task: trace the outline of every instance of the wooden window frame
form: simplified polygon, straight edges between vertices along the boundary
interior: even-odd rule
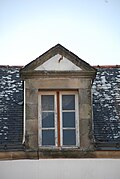
[[[78,92],[76,89],[75,91],[71,90],[48,90],[40,91],[39,89],[38,102],[38,132],[39,136],[38,137],[38,141],[39,147],[44,148],[76,148],[80,147],[79,128],[79,107],[78,96]],[[55,146],[50,145],[46,146],[42,145],[42,129],[41,106],[41,96],[44,95],[54,95],[54,99],[55,109],[54,108],[55,114]],[[62,123],[62,95],[71,95],[71,94],[75,95],[75,123],[76,141],[76,145],[68,145],[64,146],[63,143],[63,137],[62,128],[63,130]]]
[[[44,146],[42,144],[42,130],[44,130],[42,127],[41,112],[42,114],[41,107],[41,96],[44,95],[54,95],[55,98],[54,99],[55,109],[54,110],[55,114],[54,112],[55,118],[55,128],[54,126],[55,130],[55,146],[51,146],[49,147],[53,147],[57,146],[57,127],[56,129],[57,121],[57,107],[56,102],[57,102],[55,93],[53,90],[52,92],[50,91],[46,92],[40,92],[40,93],[38,97],[38,120],[39,118],[38,123],[38,135],[39,133],[38,139],[38,143],[40,147]],[[50,128],[46,128],[46,130],[48,129]],[[46,146],[44,147],[48,147],[50,146]]]
[[[60,128],[61,134],[60,132],[61,136],[61,146],[64,148],[68,148],[68,147],[70,148],[79,147],[79,114],[78,110],[79,108],[78,103],[79,105],[78,100],[78,92],[76,91],[60,91]],[[62,129],[64,128],[62,124],[62,111],[63,113],[62,106],[62,95],[75,95],[75,110],[71,110],[75,112],[75,129],[74,127],[76,134],[76,145],[67,146],[63,145],[63,134],[62,130],[63,131]],[[72,127],[71,129],[73,129]]]

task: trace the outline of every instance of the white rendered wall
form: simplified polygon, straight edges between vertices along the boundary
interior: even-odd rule
[[[50,159],[52,160],[47,159],[44,159],[40,160],[22,160],[0,161],[0,179],[48,179],[46,178],[53,179],[120,179],[120,159]]]

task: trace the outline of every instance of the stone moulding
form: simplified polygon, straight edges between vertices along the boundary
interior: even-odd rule
[[[111,158],[120,159],[120,151],[88,151],[90,152],[84,151],[73,151],[69,150],[63,151],[43,150],[45,151],[16,151],[4,152],[0,152],[0,160],[10,160],[27,159],[45,159],[64,158],[64,159],[71,158],[71,159],[74,158],[80,159],[85,158]]]

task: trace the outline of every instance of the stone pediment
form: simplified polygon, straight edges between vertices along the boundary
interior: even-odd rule
[[[84,61],[76,55],[70,51],[66,49],[66,48],[59,44],[56,45],[30,63],[25,66],[21,71],[21,75],[23,78],[28,75],[28,76],[37,75],[35,76],[42,75],[43,75],[47,73],[52,74],[59,75],[63,73],[67,74],[69,71],[69,76],[71,71],[72,75],[74,73],[79,73],[79,75],[84,73],[85,76],[85,73],[93,73],[93,74],[97,71],[92,67],[88,64],[88,63]]]
[[[34,69],[36,70],[45,71],[43,70],[50,71],[78,71],[82,70],[81,68],[76,65],[68,59],[62,55],[58,54],[56,54],[56,55],[52,57],[48,60],[36,68]]]

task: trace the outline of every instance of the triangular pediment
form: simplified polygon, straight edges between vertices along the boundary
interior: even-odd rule
[[[83,74],[90,72],[95,73],[96,71],[95,69],[86,62],[84,61],[76,55],[70,51],[66,49],[66,48],[59,44],[57,44],[57,45],[53,47],[43,54],[27,65],[21,70],[21,75],[26,73],[26,74],[31,72],[37,74],[43,74],[48,71],[48,72],[55,73],[65,72],[65,73],[69,72],[76,73],[85,73]]]
[[[36,70],[45,71],[43,70],[50,71],[78,71],[82,70],[81,68],[76,65],[68,59],[62,55],[58,54],[55,55],[42,64],[36,68],[34,69]]]

